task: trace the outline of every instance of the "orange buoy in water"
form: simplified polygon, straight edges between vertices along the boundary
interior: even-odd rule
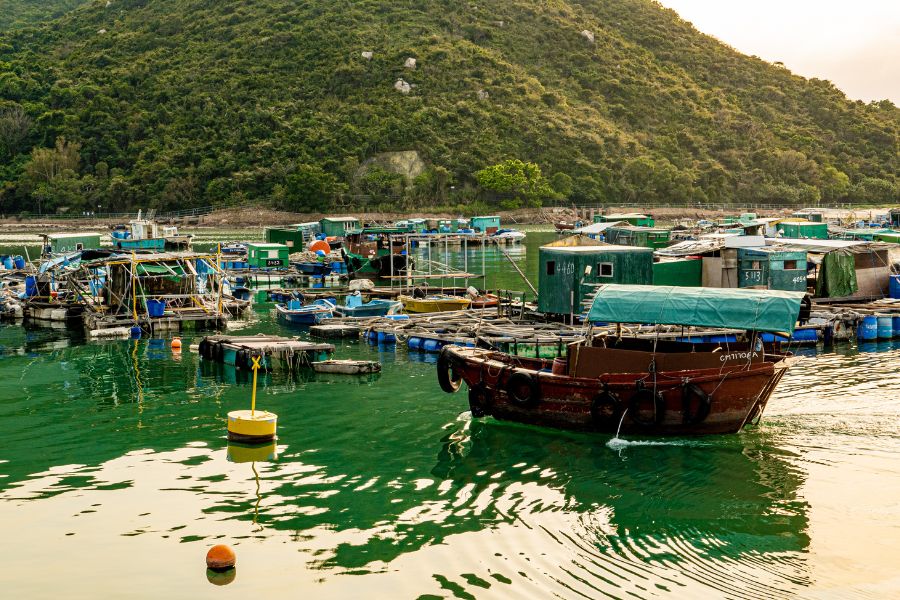
[[[228,545],[214,545],[208,552],[206,556],[206,563],[208,568],[215,571],[223,571],[235,567],[236,557],[234,552]]]
[[[317,240],[309,244],[309,250],[313,252],[321,250],[327,254],[331,252],[331,248],[328,242],[321,240]]]
[[[180,338],[176,337],[172,339],[171,344],[171,349],[174,351],[180,351],[182,348],[182,343]]]

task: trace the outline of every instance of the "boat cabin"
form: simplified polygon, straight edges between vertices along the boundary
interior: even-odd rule
[[[255,242],[247,244],[247,262],[251,268],[284,268],[288,266],[290,250],[287,245],[271,243],[259,243]]]

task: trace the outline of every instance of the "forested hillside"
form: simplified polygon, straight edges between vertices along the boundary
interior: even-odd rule
[[[898,110],[893,104],[851,102],[828,82],[799,78],[783,68],[736,53],[650,0],[533,0],[461,2],[454,0],[215,0],[97,0],[52,22],[0,35],[0,212],[113,209],[139,206],[169,208],[260,198],[287,209],[327,209],[337,195],[365,194],[378,204],[411,205],[500,202],[506,207],[566,198],[570,202],[624,201],[719,202],[898,202]],[[427,167],[411,181],[379,167],[358,169],[379,152],[417,150]]]
[[[53,19],[84,3],[88,0],[1,0],[0,5],[0,31],[14,28],[18,28]]]

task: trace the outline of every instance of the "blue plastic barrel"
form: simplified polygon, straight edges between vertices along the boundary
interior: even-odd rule
[[[889,294],[891,298],[900,299],[900,275],[891,275],[889,283]]]
[[[14,262],[11,256],[3,256],[2,258],[2,262],[3,266],[5,269],[10,270],[14,268]]]
[[[130,329],[130,334],[133,339],[138,339],[141,337],[142,331],[141,327],[137,326],[132,326]]]
[[[728,334],[726,335],[713,335],[708,337],[708,341],[711,343],[729,343],[738,341],[735,334]]]
[[[23,257],[21,256],[16,256],[14,259],[14,265],[16,269],[24,269],[25,267],[25,261]]]
[[[878,337],[878,321],[876,315],[866,315],[860,322],[857,329],[857,338],[860,340],[876,340]]]
[[[803,329],[796,329],[792,335],[791,338],[792,341],[803,342],[818,342],[818,334],[816,329],[812,328],[805,328]]]
[[[417,337],[409,337],[407,344],[409,349],[413,350],[417,350],[421,349],[422,339]]]
[[[437,352],[442,348],[442,344],[439,340],[427,339],[422,343],[422,349],[427,352]]]
[[[781,342],[786,342],[790,339],[781,335],[776,335],[772,333],[764,332],[759,335],[763,342],[767,343],[771,343],[776,341]]]
[[[893,333],[894,337],[900,337],[900,316],[893,316],[892,321],[892,325]]]
[[[880,339],[891,339],[893,336],[893,327],[892,316],[882,314],[877,316],[877,337]]]
[[[25,293],[26,297],[32,297],[37,295],[37,281],[35,276],[27,276],[25,279]]]
[[[151,317],[163,317],[165,310],[165,302],[160,300],[147,300],[146,302],[148,314]]]

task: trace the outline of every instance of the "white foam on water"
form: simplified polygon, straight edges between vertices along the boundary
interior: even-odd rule
[[[681,440],[682,441],[656,441],[634,440],[627,440],[616,437],[608,441],[606,446],[614,450],[619,450],[627,447],[638,446],[677,446],[704,445],[699,443]]]

